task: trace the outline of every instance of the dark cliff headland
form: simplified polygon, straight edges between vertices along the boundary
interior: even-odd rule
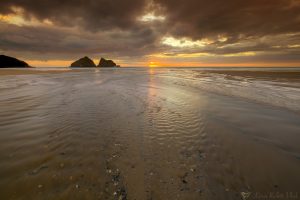
[[[0,55],[0,68],[29,68],[30,66],[25,62],[16,58],[4,55]]]

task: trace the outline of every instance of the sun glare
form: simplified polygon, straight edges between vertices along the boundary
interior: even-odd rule
[[[156,62],[150,62],[148,66],[151,67],[159,67],[159,64]]]

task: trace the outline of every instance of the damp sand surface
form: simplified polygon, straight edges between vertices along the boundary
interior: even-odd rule
[[[0,76],[11,75],[25,75],[42,74],[50,74],[55,73],[72,72],[70,71],[75,72],[74,68],[73,70],[68,68],[0,68]],[[79,71],[78,69],[77,71]]]
[[[182,199],[186,200],[201,199],[217,200],[224,199],[262,199],[272,199],[276,194],[276,199],[300,199],[300,80],[295,74],[291,79],[266,69],[264,73],[246,72],[219,71],[207,69],[167,69],[121,68],[119,69],[87,69],[65,73],[32,74],[0,77],[0,199],[134,199],[139,200]]]

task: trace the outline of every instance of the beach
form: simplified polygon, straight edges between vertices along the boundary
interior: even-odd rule
[[[0,70],[0,199],[102,199],[157,200],[174,199],[183,200],[204,199],[214,200],[231,199],[300,199],[300,70],[294,68],[278,69],[274,68],[254,69],[170,68],[134,68],[59,70]]]

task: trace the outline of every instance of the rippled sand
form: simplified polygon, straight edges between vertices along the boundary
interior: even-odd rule
[[[267,74],[262,76],[239,74],[192,69],[92,69],[65,73],[6,76],[0,76],[0,199],[134,199],[138,200],[175,199],[231,199],[241,199],[246,195],[250,195],[249,199],[262,199],[267,195],[280,195],[278,199],[300,199],[300,175],[300,77],[289,78]]]

